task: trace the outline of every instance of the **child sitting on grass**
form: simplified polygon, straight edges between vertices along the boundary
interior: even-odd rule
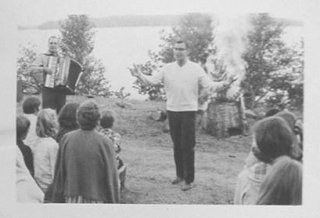
[[[17,146],[16,149],[16,201],[19,203],[43,203],[44,195],[44,194],[34,180],[31,175],[25,164],[25,162],[22,154],[19,148]]]
[[[30,121],[25,116],[21,115],[19,115],[16,119],[16,142],[23,156],[24,161],[32,177],[34,176],[34,172],[33,155],[31,150],[29,146],[25,145],[23,141],[28,133],[30,126]]]
[[[262,184],[257,202],[258,205],[302,205],[302,165],[301,163],[286,156],[282,156],[277,159],[271,168],[264,181]]]
[[[116,165],[115,154],[111,141],[96,131],[96,127],[100,118],[100,112],[97,103],[91,100],[88,100],[81,103],[77,111],[77,119],[80,126],[80,129],[69,132],[62,137],[58,154],[54,181],[52,187],[52,195],[50,201],[56,203],[119,203],[120,197],[120,193],[119,182]]]
[[[120,186],[121,189],[125,187],[126,166],[125,166],[123,162],[120,158],[119,155],[121,150],[120,143],[121,138],[120,134],[112,130],[113,124],[115,120],[113,113],[110,111],[106,110],[101,113],[100,126],[99,128],[98,126],[98,131],[109,139],[111,140],[115,150],[116,155],[117,167],[119,176]]]
[[[234,204],[255,204],[258,197],[259,192],[261,185],[265,178],[268,171],[276,158],[286,155],[286,156],[290,156],[292,153],[293,133],[285,120],[279,117],[271,116],[273,117],[266,118],[260,121],[256,124],[254,128],[253,139],[252,154],[257,160],[249,166],[245,166],[241,173],[239,174],[235,192],[234,200]]]
[[[76,116],[77,110],[79,107],[79,103],[67,103],[67,104],[63,106],[58,115],[58,119],[59,127],[56,139],[56,140],[59,144],[62,138],[65,134],[74,130],[79,129],[79,125],[78,125]]]
[[[37,138],[38,138],[36,134],[36,128],[37,116],[39,112],[40,109],[39,108],[41,103],[39,99],[36,97],[32,96],[25,99],[22,105],[23,113],[25,114],[23,114],[30,122],[30,127],[25,139],[24,138],[24,143],[32,149],[33,146]]]
[[[38,138],[36,141],[32,150],[34,157],[34,161],[35,179],[38,184],[44,193],[46,193],[48,186],[52,183],[54,176],[54,170],[59,146],[55,139],[58,128],[58,125],[56,113],[53,109],[46,108],[39,112],[36,127],[36,131]]]

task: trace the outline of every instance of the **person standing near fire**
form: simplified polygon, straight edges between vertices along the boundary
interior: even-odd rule
[[[50,57],[59,57],[58,50],[59,39],[55,36],[50,36],[48,40],[48,50],[46,53],[40,54],[30,68],[31,73],[34,74],[35,77],[39,77],[39,75],[45,79],[47,75],[51,75],[54,73],[53,70],[48,67]],[[42,86],[41,90],[42,94],[42,108],[50,108],[56,110],[57,114],[58,114],[60,110],[64,105],[66,102],[66,94],[64,93],[56,87],[51,88],[49,87]]]
[[[153,85],[163,83],[167,99],[166,104],[171,138],[173,143],[174,151],[174,158],[176,169],[176,177],[172,182],[172,184],[182,184],[181,190],[186,191],[192,189],[194,185],[194,179],[195,175],[194,162],[195,154],[194,149],[196,141],[195,140],[195,133],[196,113],[198,110],[198,99],[206,96],[203,91],[199,94],[200,88],[208,93],[227,88],[235,79],[230,77],[231,81],[218,83],[211,81],[200,65],[188,59],[188,47],[187,43],[180,39],[175,42],[174,49],[174,57],[176,61],[166,65],[159,71],[152,74],[152,76],[144,76],[140,71],[133,71],[132,75],[138,78],[143,83],[146,85]],[[201,98],[200,102],[204,100]]]

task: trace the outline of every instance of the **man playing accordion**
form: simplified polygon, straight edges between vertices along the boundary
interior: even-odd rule
[[[52,69],[48,66],[50,58],[51,57],[59,57],[57,50],[58,50],[58,38],[55,36],[50,36],[48,40],[48,52],[39,55],[35,61],[32,65],[30,70],[34,75],[34,77],[39,77],[39,76],[44,79],[43,80],[39,82],[44,83],[46,78],[54,73]],[[60,110],[66,102],[66,94],[61,90],[60,90],[56,87],[50,87],[42,86],[42,108],[50,108],[55,109],[58,114]]]

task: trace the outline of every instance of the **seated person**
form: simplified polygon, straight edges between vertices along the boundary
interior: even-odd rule
[[[302,165],[301,163],[286,156],[283,156],[278,158],[272,166],[263,183],[262,183],[257,202],[258,205],[302,205]]]
[[[16,151],[16,199],[18,203],[42,203],[44,198],[44,194],[39,187],[35,181],[32,177],[24,162],[22,153],[21,152],[19,148],[17,146]]]
[[[292,132],[293,140],[291,157],[299,161],[302,161],[303,153],[303,147],[302,142],[303,136],[302,127],[301,127],[297,124],[297,120],[294,114],[288,111],[283,111],[279,112],[279,110],[275,109],[271,109],[273,110],[269,110],[266,114],[266,118],[267,117],[275,116],[284,119],[290,128]],[[252,166],[255,163],[259,161],[253,156],[252,150],[251,150],[245,162],[245,166],[248,167]],[[253,140],[253,144],[252,146],[253,148],[255,142]]]
[[[58,124],[55,110],[50,108],[46,108],[41,110],[38,115],[37,123],[36,127],[36,131],[38,138],[33,146],[32,150],[34,157],[34,166],[35,174],[34,178],[45,194],[49,186],[52,182],[54,177],[54,172],[57,155],[58,150],[59,146],[55,139],[56,134],[58,129]]]
[[[17,145],[19,148],[23,156],[24,160],[25,163],[31,175],[34,176],[34,175],[33,154],[29,146],[26,146],[23,141],[25,139],[30,127],[30,122],[25,116],[21,115],[17,117],[16,122],[16,135]]]
[[[96,102],[91,100],[87,100],[80,104],[77,114],[77,119],[80,126],[80,129],[67,133],[62,137],[56,163],[54,182],[52,186],[52,196],[50,201],[56,203],[119,203],[120,199],[120,191],[114,150],[111,141],[104,137],[95,130],[100,118],[100,114],[98,106]]]
[[[303,136],[302,129],[297,124],[297,120],[296,116],[292,113],[288,111],[282,111],[274,115],[282,118],[286,121],[293,133],[293,148],[291,156],[294,159],[300,161],[302,161],[303,155],[302,134]]]
[[[258,196],[259,190],[261,185],[264,180],[267,173],[274,160],[279,157],[285,155],[290,156],[292,151],[292,132],[290,128],[286,122],[282,118],[276,117],[270,117],[262,120],[257,123],[254,128],[253,137],[254,141],[252,149],[252,154],[258,160],[249,166],[245,166],[241,173],[239,174],[235,192],[234,204],[255,204]]]
[[[23,109],[24,116],[30,121],[30,127],[27,135],[25,139],[24,138],[24,143],[32,149],[33,146],[37,138],[38,138],[36,134],[36,128],[37,116],[39,111],[40,105],[40,100],[37,98],[32,96],[25,99],[22,105]]]
[[[105,136],[112,141],[116,154],[117,167],[119,175],[120,182],[121,188],[124,188],[125,184],[126,167],[121,159],[120,160],[119,154],[121,150],[120,143],[121,138],[120,134],[112,130],[113,124],[115,119],[112,112],[107,110],[106,110],[102,112],[102,115],[100,121],[100,126],[97,128],[99,132]]]
[[[67,103],[67,104],[63,106],[59,113],[58,117],[59,129],[56,137],[56,141],[59,143],[64,135],[69,132],[75,130],[79,128],[76,117],[76,113],[79,106],[79,103]]]

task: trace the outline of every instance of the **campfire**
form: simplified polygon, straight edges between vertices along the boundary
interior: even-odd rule
[[[200,107],[204,110],[203,125],[204,129],[210,134],[220,138],[228,137],[234,135],[245,134],[247,129],[247,124],[245,114],[245,107],[240,86],[245,74],[245,63],[241,57],[245,47],[245,39],[247,28],[245,24],[245,20],[238,19],[236,23],[235,20],[229,19],[224,20],[222,19],[216,29],[215,36],[215,44],[217,53],[209,55],[206,62],[205,67],[209,76],[216,82],[228,80],[231,77],[236,77],[237,79],[228,89],[222,90],[219,92],[213,92],[209,97],[207,102]]]

